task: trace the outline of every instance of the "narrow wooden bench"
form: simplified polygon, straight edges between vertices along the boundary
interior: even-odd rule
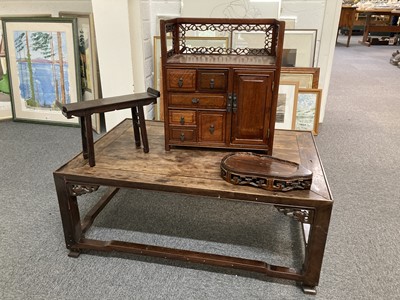
[[[91,167],[95,166],[95,158],[93,136],[93,131],[91,117],[93,113],[102,113],[122,109],[131,108],[134,135],[135,143],[137,148],[141,147],[140,135],[143,143],[143,151],[148,154],[149,148],[144,113],[143,106],[148,105],[152,103],[156,103],[157,99],[160,95],[160,92],[149,87],[146,92],[114,97],[105,98],[74,103],[64,104],[57,102],[57,105],[61,110],[64,116],[68,118],[79,117],[80,119],[83,153],[83,157],[88,160]]]

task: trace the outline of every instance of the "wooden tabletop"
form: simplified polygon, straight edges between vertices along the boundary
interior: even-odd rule
[[[311,132],[276,130],[273,152],[273,156],[298,163],[302,165],[313,172],[313,182],[310,190],[300,190],[285,192],[272,192],[249,186],[236,186],[224,181],[220,176],[220,163],[222,158],[229,153],[225,150],[174,148],[169,151],[165,151],[164,144],[164,126],[163,122],[146,121],[150,149],[150,153],[145,153],[140,149],[136,149],[131,121],[127,118],[122,123],[106,134],[95,143],[96,161],[96,167],[90,167],[87,160],[80,154],[58,169],[55,173],[64,176],[70,183],[74,181],[101,185],[155,190],[243,200],[278,204],[305,205],[309,204],[313,206],[323,205],[332,200],[329,188],[317,150]]]

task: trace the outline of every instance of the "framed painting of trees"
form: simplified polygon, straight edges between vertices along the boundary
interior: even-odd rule
[[[78,102],[81,98],[79,54],[76,19],[56,18],[16,18],[2,18],[3,30],[5,42],[10,84],[13,115],[13,119],[19,121],[73,124],[79,124],[79,119],[65,119],[56,105],[56,101],[64,104]]]

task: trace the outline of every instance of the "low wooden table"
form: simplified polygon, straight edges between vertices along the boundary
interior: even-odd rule
[[[257,272],[269,276],[294,280],[302,284],[304,292],[314,294],[318,285],[332,209],[333,201],[318,153],[311,133],[298,131],[276,131],[273,152],[275,157],[299,163],[313,172],[313,179],[311,190],[298,190],[287,192],[273,192],[248,186],[237,186],[226,182],[220,176],[220,161],[228,152],[215,150],[173,149],[167,153],[164,149],[163,122],[147,122],[147,131],[152,150],[148,153],[132,148],[133,137],[131,120],[125,120],[96,142],[94,146],[97,154],[96,166],[90,167],[87,159],[83,158],[80,154],[54,172],[54,177],[65,237],[66,246],[70,251],[70,256],[77,257],[81,250],[88,249],[103,251],[119,251],[143,255],[162,257]],[[105,241],[86,238],[85,233],[92,224],[95,218],[117,192],[119,188],[133,188],[215,197],[215,201],[221,198],[239,201],[264,203],[274,205],[278,210],[300,222],[304,230],[305,256],[302,268],[298,269],[284,266],[272,265],[262,261],[184,250],[112,240]],[[101,186],[109,186],[108,190],[82,220],[79,213],[77,197],[97,190]]]

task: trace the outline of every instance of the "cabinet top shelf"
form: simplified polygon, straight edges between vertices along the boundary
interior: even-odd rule
[[[167,64],[193,64],[197,66],[202,64],[209,65],[244,65],[248,66],[251,65],[256,67],[261,66],[275,66],[276,58],[272,56],[249,56],[227,55],[192,55],[178,54],[173,56],[172,56],[167,59]]]
[[[163,63],[175,62],[180,63],[196,63],[235,64],[276,65],[280,64],[282,55],[283,41],[285,22],[274,19],[234,19],[200,18],[177,18],[169,20],[161,20],[160,24],[161,34],[161,48],[163,55],[167,60]]]

